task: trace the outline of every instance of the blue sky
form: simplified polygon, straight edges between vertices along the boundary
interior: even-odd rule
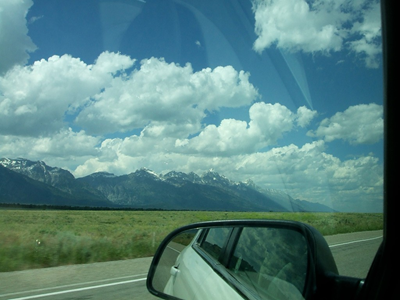
[[[124,175],[144,166],[161,174],[171,170],[201,173],[212,168],[231,179],[239,181],[251,179],[261,187],[281,190],[296,198],[325,204],[343,211],[381,211],[383,192],[383,130],[381,37],[379,3],[372,1],[309,1],[297,0],[275,1],[221,1],[221,11],[214,1],[208,6],[202,1],[21,1],[5,0],[0,5],[0,106],[0,157],[22,157],[65,168],[78,178],[101,170]]]

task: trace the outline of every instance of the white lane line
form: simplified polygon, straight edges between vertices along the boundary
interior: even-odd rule
[[[16,292],[4,294],[0,294],[0,297],[12,296],[22,294],[32,293],[37,292],[41,292],[50,290],[67,288],[77,286],[87,285],[97,283],[111,281],[119,280],[123,279],[136,277],[147,276],[147,273],[141,273],[143,274],[132,275],[120,277],[104,279],[100,280],[84,282],[80,283],[71,284],[58,286],[45,288],[30,290],[26,291]]]
[[[330,245],[329,248],[331,248],[339,246],[351,244],[360,242],[364,242],[373,240],[382,238],[384,236],[378,236],[380,237],[376,237],[367,239],[352,241],[338,244]]]
[[[177,252],[178,254],[182,253],[180,251],[176,249],[171,247],[172,246],[167,246],[167,248],[171,249],[173,251]]]
[[[15,296],[20,294],[24,294],[42,292],[57,289],[61,289],[68,288],[76,286],[79,286],[104,282],[129,278],[136,277],[145,276],[148,274],[146,273],[142,273],[144,274],[133,275],[114,278],[86,282],[73,284],[59,286],[51,287],[47,288],[37,289],[26,291],[17,292],[4,294],[0,294],[0,297]],[[144,280],[146,280],[146,278],[138,278],[140,279],[135,279],[127,281],[112,283],[109,285],[121,284],[131,282],[136,282]],[[17,299],[32,299],[31,296],[27,296],[27,298],[24,297],[20,298],[14,298]],[[103,286],[107,286],[107,284],[103,285],[99,285],[92,288],[99,288]],[[82,288],[85,289],[89,289],[87,288]]]

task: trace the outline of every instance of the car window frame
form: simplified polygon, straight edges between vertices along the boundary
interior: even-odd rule
[[[207,251],[204,246],[203,246],[210,232],[210,229],[204,229],[198,238],[198,239],[196,243],[196,249],[197,247],[202,250],[201,251],[206,253],[208,257],[209,256],[221,263],[221,259],[226,256],[228,244],[230,239],[233,232],[233,230],[230,231],[227,235],[225,239],[222,244],[221,251],[218,258],[213,257],[212,254]]]
[[[223,280],[245,299],[258,299],[253,293],[234,276],[231,273],[220,261],[220,258],[225,256],[228,253],[232,252],[227,246],[232,238],[232,230],[230,235],[227,238],[225,242],[219,259],[216,259],[203,248],[202,249],[201,244],[207,236],[209,229],[206,229],[201,233],[196,241],[191,246],[192,248],[204,261],[215,273],[218,276]]]
[[[207,236],[209,229],[206,229],[200,234],[195,242],[190,245],[190,246],[200,257],[214,272],[218,276],[223,280],[245,299],[258,299],[253,296],[252,292],[247,289],[247,287],[243,286],[235,277],[231,275],[223,264],[219,260],[215,258],[203,248],[202,249],[201,244]],[[226,254],[227,248],[226,246],[229,242],[231,235],[229,235],[224,243],[224,246],[221,252],[220,258]]]
[[[395,229],[396,231],[395,200],[397,195],[396,168],[399,164],[397,151],[397,132],[396,128],[397,118],[394,104],[398,96],[398,91],[394,66],[396,47],[394,30],[396,19],[394,5],[394,0],[380,0],[381,10],[382,45],[383,59],[383,76],[384,86],[383,90],[384,124],[384,167],[383,176],[384,180],[383,211],[384,220],[383,225],[383,240],[365,280],[363,288],[361,292],[360,299],[395,299],[395,291],[396,285],[391,283],[395,275],[393,266],[399,264],[399,258],[396,252],[396,240]]]

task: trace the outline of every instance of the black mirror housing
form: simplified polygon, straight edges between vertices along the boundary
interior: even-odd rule
[[[164,239],[157,250],[150,267],[147,279],[147,288],[153,295],[166,299],[182,299],[194,297],[198,299],[223,299],[227,297],[237,299],[266,299],[270,297],[297,299],[334,299],[340,295],[329,294],[332,290],[355,293],[360,285],[361,280],[339,276],[334,259],[325,238],[312,226],[300,222],[268,220],[225,220],[191,224],[175,230]]]

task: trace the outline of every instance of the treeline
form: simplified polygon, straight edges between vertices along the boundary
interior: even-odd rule
[[[137,208],[118,206],[120,207],[103,207],[81,206],[76,206],[58,205],[36,204],[31,204],[9,203],[0,203],[0,209],[21,209],[44,210],[84,210],[107,211],[175,211],[170,209],[167,210],[155,208]]]

